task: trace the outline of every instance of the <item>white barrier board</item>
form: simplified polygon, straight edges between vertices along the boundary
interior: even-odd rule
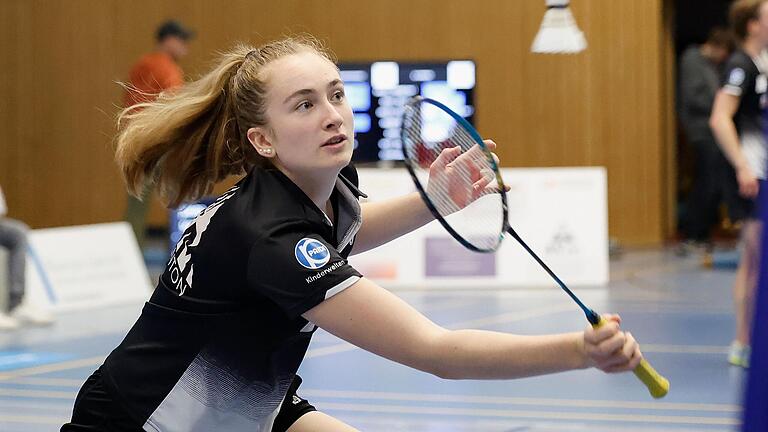
[[[608,243],[606,173],[604,168],[584,168],[502,169],[505,181],[512,189],[507,193],[510,224],[540,257],[570,286],[603,285],[608,282]],[[149,298],[152,288],[147,270],[130,226],[124,222],[34,230],[30,235],[31,252],[27,265],[27,301],[63,310],[97,307]],[[489,287],[516,287],[553,286],[554,282],[522,248],[515,240],[508,236],[495,254],[480,254],[464,249],[435,221],[426,226],[386,245],[350,258],[350,263],[365,275],[387,287],[462,288],[479,284]],[[359,169],[360,187],[375,201],[416,191],[407,171],[403,169]]]
[[[607,186],[605,169],[600,167],[502,169],[505,182],[512,188],[507,194],[510,224],[534,251],[570,286],[605,285],[609,279],[608,258]],[[491,287],[514,286],[518,287],[551,286],[555,283],[513,238],[507,235],[501,247],[495,254],[480,254],[465,249],[435,221],[418,230],[384,246],[349,258],[350,263],[365,275],[388,287],[465,287],[478,284]],[[359,169],[360,187],[373,200],[380,200],[416,191],[406,169]]]
[[[30,234],[30,251],[27,256],[27,294],[31,303],[53,307],[56,311],[96,307],[148,298],[151,293],[150,279],[136,240],[130,225],[124,222],[32,230]]]

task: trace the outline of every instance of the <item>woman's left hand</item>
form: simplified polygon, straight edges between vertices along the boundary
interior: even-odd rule
[[[482,196],[491,193],[498,192],[498,188],[490,185],[496,180],[495,170],[489,159],[488,154],[494,159],[494,163],[498,164],[498,157],[492,152],[496,147],[496,143],[491,140],[484,140],[487,151],[476,145],[462,153],[461,147],[453,147],[444,149],[430,166],[427,192],[443,216],[464,208]]]

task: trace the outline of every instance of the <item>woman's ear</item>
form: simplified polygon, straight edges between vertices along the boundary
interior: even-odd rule
[[[249,128],[247,132],[247,137],[249,141],[256,150],[259,155],[266,158],[270,158],[275,156],[275,152],[266,129],[262,127]]]

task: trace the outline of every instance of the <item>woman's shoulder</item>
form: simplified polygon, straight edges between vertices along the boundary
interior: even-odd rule
[[[726,62],[724,67],[725,71],[730,70],[737,68],[747,70],[758,70],[752,59],[747,53],[742,50],[737,50],[733,52]]]
[[[252,240],[277,236],[290,232],[318,232],[325,229],[324,222],[311,207],[311,202],[307,203],[308,198],[297,191],[292,190],[280,181],[267,173],[243,181],[233,197],[232,202],[226,211],[225,223],[230,224],[231,235],[247,237]]]

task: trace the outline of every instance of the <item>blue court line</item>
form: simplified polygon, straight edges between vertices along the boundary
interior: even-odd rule
[[[58,300],[55,294],[51,283],[39,257],[32,247],[28,244],[28,253],[32,261],[32,262],[41,278],[42,282],[50,301],[55,305],[58,301]]]
[[[38,366],[40,365],[59,362],[72,359],[76,356],[72,354],[44,352],[16,351],[0,351],[0,371],[8,371],[22,368]]]

